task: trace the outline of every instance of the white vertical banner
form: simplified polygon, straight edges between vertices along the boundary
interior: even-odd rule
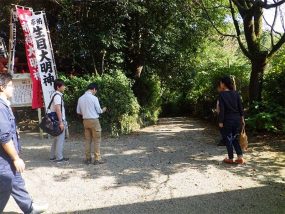
[[[56,78],[56,67],[53,54],[52,47],[49,36],[48,31],[45,20],[45,13],[42,11],[38,12],[34,12],[30,18],[28,22],[29,31],[30,31],[33,44],[35,51],[38,72],[40,76],[45,106],[46,110],[51,99],[51,95],[54,91],[54,81]]]

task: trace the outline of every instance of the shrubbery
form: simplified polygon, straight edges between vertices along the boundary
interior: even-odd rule
[[[212,110],[215,108],[218,94],[217,89],[217,83],[220,78],[225,75],[233,75],[236,81],[237,89],[241,94],[245,108],[247,109],[248,97],[249,73],[249,65],[233,65],[230,67],[225,67],[217,65],[211,65],[196,72],[192,87],[182,93],[177,90],[167,90],[162,88],[162,84],[160,78],[156,75],[147,72],[143,73],[140,79],[136,80],[135,84],[121,72],[115,72],[112,74],[106,74],[101,76],[87,75],[80,77],[60,77],[66,81],[67,89],[65,95],[65,100],[67,112],[69,119],[76,119],[76,107],[78,98],[84,93],[88,84],[95,81],[99,87],[98,95],[102,107],[105,106],[109,109],[101,118],[101,122],[103,129],[114,134],[128,133],[135,129],[139,128],[141,124],[148,125],[157,122],[159,114],[161,113],[162,100],[163,96],[168,98],[164,104],[169,112],[177,112],[176,117],[181,112],[182,106],[187,104],[194,114],[202,118],[212,119],[214,115]],[[259,131],[285,132],[285,101],[284,97],[285,91],[284,87],[285,83],[285,68],[279,66],[277,70],[272,70],[264,77],[263,102],[259,103],[254,103],[253,110],[247,114],[247,127]]]
[[[85,92],[87,87],[89,83],[94,82],[98,83],[99,89],[97,95],[100,101],[101,107],[106,106],[109,110],[101,116],[101,123],[103,130],[109,131],[114,135],[124,133],[128,133],[133,130],[139,128],[139,112],[140,108],[137,100],[131,88],[132,84],[128,78],[121,72],[114,72],[112,75],[106,74],[102,76],[88,75],[80,77],[68,77],[60,76],[66,83],[67,88],[64,96],[67,113],[69,119],[74,120],[76,117],[76,107],[78,98]]]
[[[253,110],[250,115],[247,121],[249,127],[255,130],[260,131],[266,131],[281,132],[285,133],[285,97],[284,99],[285,91],[284,87],[285,83],[285,65],[278,63],[280,64],[275,64],[271,71],[265,76],[263,90],[263,102],[259,103],[254,103]]]
[[[285,132],[285,108],[273,102],[269,102],[263,101],[265,102],[258,103],[254,103],[253,106],[251,113],[247,119],[246,118],[246,123],[249,128],[256,131],[260,131],[279,132]]]
[[[209,68],[198,72],[194,80],[194,86],[189,92],[187,98],[188,102],[193,104],[193,113],[198,116],[210,119],[213,115],[213,110],[216,106],[216,101],[218,96],[217,87],[218,80],[222,77],[226,75],[230,75],[234,76],[236,81],[237,89],[241,94],[244,103],[246,103],[248,99],[248,94],[247,92],[248,88],[249,76],[248,72],[249,68],[245,65],[234,65],[230,67],[223,67],[216,65],[212,65],[208,67]]]
[[[158,117],[161,111],[161,98],[162,94],[161,83],[159,77],[156,75],[148,73],[144,72],[146,73],[142,73],[142,76],[136,82],[134,86],[135,95],[137,96],[139,103],[141,107],[140,115],[142,120],[143,125],[153,124],[157,122],[158,121]]]

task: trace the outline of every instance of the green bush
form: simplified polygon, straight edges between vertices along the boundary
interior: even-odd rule
[[[285,82],[285,67],[284,65],[283,70],[272,71],[269,73],[265,75],[264,83],[263,88],[263,99],[269,102],[277,104],[281,106],[285,107],[285,101],[284,97],[285,93],[285,86],[284,88]]]
[[[248,100],[248,95],[249,69],[247,65],[233,65],[230,67],[223,67],[216,65],[212,65],[197,72],[196,76],[194,80],[194,87],[190,90],[186,99],[193,105],[193,113],[204,118],[210,118],[214,115],[212,110],[216,107],[216,101],[218,96],[217,87],[218,80],[222,77],[226,75],[230,75],[234,76],[236,81],[237,89],[241,94],[244,104],[246,104]]]
[[[162,93],[161,84],[160,80],[158,76],[150,73],[144,72],[146,73],[142,73],[142,75],[136,82],[133,88],[134,88],[135,94],[138,99],[139,103],[141,107],[140,115],[143,123],[145,125],[153,124],[157,122],[161,109],[161,97]]]
[[[265,102],[257,102],[253,104],[253,107],[251,113],[247,119],[246,118],[246,123],[249,128],[253,130],[260,131],[278,132],[282,132],[285,133],[285,108],[275,103],[270,102],[272,103],[267,102],[263,101]]]
[[[114,135],[122,134],[131,132],[131,131],[139,128],[139,112],[140,108],[136,98],[131,88],[132,84],[128,78],[121,72],[114,72],[112,75],[106,74],[102,76],[88,75],[80,77],[60,77],[65,81],[67,88],[64,97],[68,117],[72,120],[76,119],[76,107],[78,98],[85,92],[87,87],[89,83],[94,82],[98,83],[99,89],[96,95],[100,101],[101,107],[106,106],[108,110],[101,117],[101,123],[103,130],[111,132]]]
[[[162,113],[159,115],[163,117],[165,116],[167,117],[172,116],[176,117],[177,116],[182,116],[189,115],[190,112],[191,114],[191,104],[186,102],[185,98],[186,94],[185,91],[179,90],[173,90],[169,88],[167,88],[167,85],[163,91],[162,102]]]
[[[266,131],[281,132],[285,133],[285,101],[284,97],[285,91],[285,65],[284,61],[285,57],[285,49],[283,48],[273,60],[270,67],[265,75],[263,86],[263,90],[262,94],[263,102],[253,104],[253,110],[250,115],[247,121],[249,127],[258,131]]]

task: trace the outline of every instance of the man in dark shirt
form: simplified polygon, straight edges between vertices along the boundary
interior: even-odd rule
[[[7,73],[0,73],[0,213],[2,213],[11,195],[13,197],[20,208],[25,214],[36,214],[41,213],[45,211],[46,207],[41,207],[36,205],[32,202],[31,198],[26,190],[24,181],[21,175],[25,168],[25,164],[23,160],[19,157],[20,146],[16,130],[15,118],[11,109],[9,100],[7,99],[12,97],[13,91],[12,76]]]

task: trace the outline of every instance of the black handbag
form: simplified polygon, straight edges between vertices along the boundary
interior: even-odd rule
[[[60,121],[59,123],[58,118],[56,112],[49,112],[51,113],[46,113],[44,117],[43,117],[41,122],[39,125],[39,126],[42,130],[48,134],[52,135],[53,136],[58,136],[65,130],[61,130],[59,124],[60,126]],[[53,101],[55,96],[60,94],[58,94],[56,93],[52,98],[47,109],[47,111],[49,110]],[[62,101],[61,103],[61,112],[62,110]]]

